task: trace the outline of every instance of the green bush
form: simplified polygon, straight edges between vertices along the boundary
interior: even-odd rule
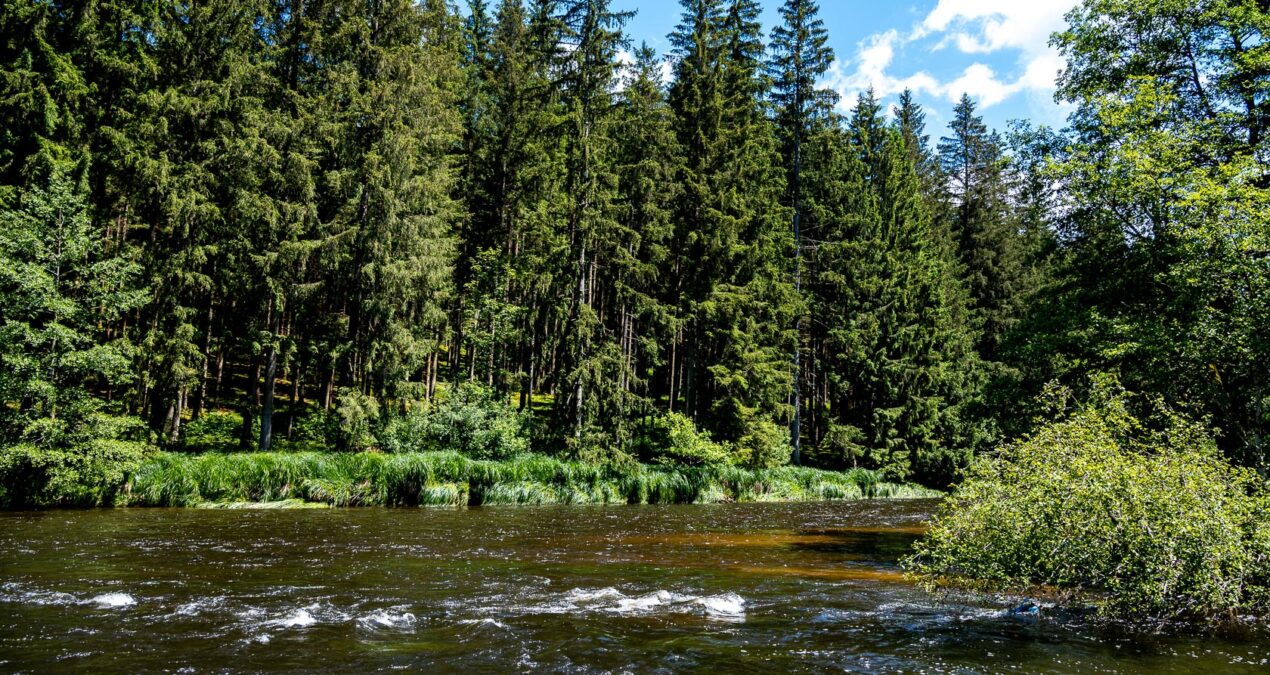
[[[340,421],[337,416],[321,408],[313,408],[296,415],[291,427],[291,440],[297,443],[315,444],[321,446],[331,446],[339,434]]]
[[[129,475],[140,466],[148,447],[143,441],[127,440],[141,424],[134,419],[96,415],[93,420],[93,427],[100,438],[82,441],[68,448],[52,448],[33,443],[20,443],[0,448],[0,508],[40,508],[56,506],[93,506],[113,503]]]
[[[340,445],[351,451],[357,452],[369,449],[376,446],[375,427],[379,420],[380,412],[379,404],[374,398],[354,389],[343,390],[338,398],[335,411]]]
[[[243,422],[240,413],[212,411],[185,424],[182,429],[181,444],[185,449],[204,451],[231,451],[238,448]]]
[[[525,453],[530,449],[523,416],[489,389],[475,384],[463,384],[454,389],[435,404],[410,411],[390,421],[382,435],[382,447],[389,452],[455,451],[474,459],[504,459]]]
[[[746,432],[736,444],[735,457],[736,463],[750,468],[765,469],[780,467],[789,463],[791,455],[790,429],[765,419],[750,419],[746,425]]]
[[[1105,617],[1137,623],[1152,623],[1178,619],[1209,619],[1238,612],[1266,610],[1270,575],[1270,505],[1263,480],[1248,470],[1233,467],[1222,459],[1207,429],[1158,405],[1148,421],[1139,420],[1127,410],[1128,395],[1103,382],[1088,403],[1040,428],[1035,434],[975,463],[957,492],[944,504],[931,531],[905,563],[929,588],[967,584],[988,589],[1021,591],[1041,586],[1059,589],[1097,606]],[[1067,394],[1053,391],[1050,398],[1065,404]]]
[[[730,449],[727,445],[713,441],[707,432],[698,431],[690,417],[672,412],[655,418],[640,442],[646,446],[643,455],[660,464],[694,466],[730,463],[732,458]]]

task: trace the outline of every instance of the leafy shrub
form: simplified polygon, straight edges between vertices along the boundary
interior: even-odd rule
[[[0,507],[9,508],[64,506],[92,506],[112,503],[129,475],[139,467],[148,447],[144,442],[126,439],[135,435],[140,423],[134,419],[96,415],[93,426],[100,438],[84,441],[67,448],[58,448],[32,443],[20,443],[0,448]]]
[[[455,388],[433,406],[413,410],[392,420],[386,428],[382,439],[384,449],[391,452],[454,451],[475,459],[503,459],[528,452],[529,444],[523,416],[489,389],[475,384],[464,384]]]
[[[746,432],[736,444],[736,462],[743,466],[759,469],[780,467],[788,464],[791,454],[790,430],[767,419],[751,419],[746,425]]]
[[[203,451],[231,451],[239,446],[239,437],[242,431],[242,417],[239,413],[212,411],[185,424],[182,430],[181,443],[187,449]]]
[[[963,484],[942,508],[931,531],[906,564],[929,588],[967,583],[997,590],[1022,590],[1042,585],[1066,591],[1098,605],[1103,616],[1137,623],[1215,617],[1239,611],[1266,609],[1270,584],[1270,504],[1263,481],[1251,472],[1225,463],[1206,429],[1157,404],[1149,424],[1132,416],[1127,407],[1128,395],[1103,382],[1089,403],[1039,429],[1036,433],[974,464]],[[1056,390],[1050,397],[1065,405],[1066,394]]]
[[[857,427],[838,423],[831,419],[826,421],[825,433],[818,443],[805,448],[804,453],[809,463],[821,467],[841,469],[858,466],[867,455],[867,448],[864,444],[865,439],[864,432]]]
[[[339,444],[353,452],[368,450],[376,445],[374,429],[379,419],[380,412],[378,403],[374,398],[355,389],[348,389],[341,392],[338,398],[335,413],[338,425]]]
[[[697,429],[691,418],[681,414],[673,412],[657,417],[652,423],[640,442],[645,445],[643,455],[660,464],[694,466],[730,463],[732,458],[731,450],[728,445],[713,441],[708,433]]]
[[[314,451],[333,447],[338,444],[341,434],[340,425],[341,417],[333,411],[327,411],[319,407],[307,410],[296,415],[291,424],[290,439],[280,446],[295,450]]]

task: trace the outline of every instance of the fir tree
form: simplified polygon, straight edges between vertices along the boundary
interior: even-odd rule
[[[949,194],[953,208],[951,229],[957,242],[975,317],[981,336],[978,341],[979,352],[988,361],[997,361],[1000,343],[1020,313],[1026,290],[1024,242],[1010,207],[1006,172],[1007,166],[997,134],[988,132],[971,99],[964,95],[954,110],[954,119],[949,125],[951,136],[942,138],[939,145],[940,163],[948,178]]]
[[[804,140],[830,121],[837,94],[829,90],[819,89],[815,86],[833,62],[833,50],[827,46],[828,34],[818,16],[819,6],[809,0],[787,0],[780,12],[784,23],[773,29],[771,49],[772,57],[768,65],[768,72],[773,81],[771,97],[776,106],[775,115],[787,179],[786,197],[793,210],[794,264],[794,291],[802,293],[802,145]],[[802,356],[802,318],[800,313],[795,327],[796,337],[793,362],[795,380],[793,389],[792,460],[794,464],[800,464],[803,371]]]
[[[682,197],[678,207],[674,293],[679,299],[679,333],[668,377],[672,409],[680,407],[720,439],[736,443],[743,462],[768,464],[786,461],[788,405],[792,380],[787,354],[792,353],[792,329],[797,300],[790,278],[788,261],[793,242],[778,200],[783,190],[772,125],[762,110],[766,84],[761,71],[762,46],[755,3],[739,0],[726,6],[706,0],[684,0],[684,18],[672,39],[679,61],[670,97],[686,161],[681,171]]]
[[[665,364],[672,335],[670,320],[674,304],[665,302],[664,285],[670,278],[665,268],[673,256],[668,244],[673,233],[673,209],[677,199],[678,147],[673,125],[674,121],[660,80],[662,63],[646,44],[635,50],[635,63],[631,66],[619,101],[618,120],[615,131],[619,232],[613,258],[613,300],[621,363],[619,388],[622,393],[622,410],[616,435],[624,443],[629,441],[631,423],[652,413],[657,403],[654,376]]]

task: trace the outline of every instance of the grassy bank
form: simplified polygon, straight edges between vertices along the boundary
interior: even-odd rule
[[[884,483],[875,472],[859,469],[843,473],[792,467],[754,471],[726,466],[672,468],[646,465],[618,468],[563,461],[543,456],[527,455],[504,461],[479,461],[451,452],[390,454],[378,453],[300,453],[270,453],[198,454],[160,453],[144,461],[131,479],[119,502],[132,506],[192,506],[246,502],[285,502],[339,506],[442,506],[528,504],[642,504],[844,500],[868,498],[912,498],[940,496],[922,487]]]

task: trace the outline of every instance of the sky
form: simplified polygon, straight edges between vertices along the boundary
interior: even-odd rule
[[[973,96],[988,126],[1004,131],[1010,119],[1029,119],[1036,123],[1062,127],[1069,109],[1054,102],[1054,80],[1064,61],[1048,44],[1049,34],[1064,27],[1064,15],[1079,2],[1075,0],[820,0],[821,12],[837,59],[822,84],[839,92],[843,112],[852,107],[858,93],[871,85],[889,108],[903,88],[911,88],[927,112],[928,133],[937,139],[951,117],[952,108],[963,92]],[[670,48],[666,37],[680,20],[679,0],[613,0],[614,10],[638,10],[626,27],[634,45],[645,41],[662,55]],[[762,0],[766,33],[778,18],[778,9],[784,0]]]

